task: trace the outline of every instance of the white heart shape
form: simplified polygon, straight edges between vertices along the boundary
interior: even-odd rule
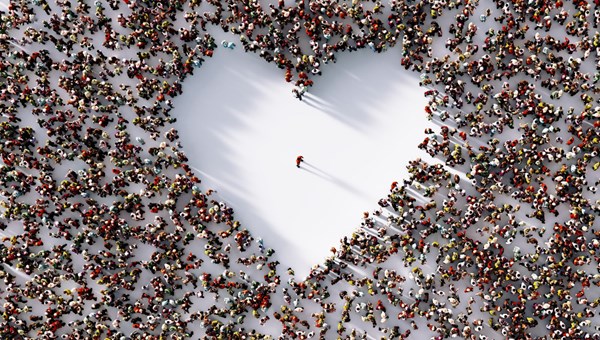
[[[378,200],[388,194],[391,183],[408,177],[405,167],[411,159],[427,156],[416,149],[428,124],[423,110],[426,102],[416,74],[400,68],[400,48],[375,56],[369,50],[341,56],[337,64],[324,66],[325,74],[317,79],[306,100],[298,101],[291,93],[292,86],[283,80],[283,71],[238,47],[233,50],[219,48],[212,59],[207,60],[196,75],[185,81],[183,94],[175,99],[174,117],[178,117],[177,128],[190,165],[198,171],[204,187],[217,189],[217,196],[235,209],[237,219],[257,237],[263,237],[265,246],[275,249],[277,258],[285,268],[293,267],[298,278],[307,275],[312,265],[322,262],[343,236],[351,234],[361,223],[362,212],[376,210]],[[295,164],[297,155],[303,155],[306,162],[298,169]]]

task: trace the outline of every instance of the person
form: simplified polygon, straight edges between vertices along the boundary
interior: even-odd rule
[[[300,168],[300,164],[304,161],[303,156],[302,157],[301,155],[297,157],[296,160],[296,165],[299,169]]]

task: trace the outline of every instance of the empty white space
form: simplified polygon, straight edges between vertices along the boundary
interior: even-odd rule
[[[283,268],[293,267],[298,277],[306,276],[312,266],[321,262],[330,254],[330,248],[339,244],[339,240],[360,226],[362,213],[377,208],[377,200],[387,196],[391,183],[407,178],[406,166],[410,160],[425,156],[416,148],[425,136],[423,132],[429,125],[424,114],[425,99],[416,74],[402,69],[400,65],[401,51],[398,47],[378,56],[369,50],[341,55],[337,63],[324,66],[324,75],[315,79],[316,84],[304,100],[300,101],[291,94],[292,85],[283,80],[284,71],[250,53],[245,53],[239,43],[234,50],[219,47],[214,56],[184,82],[184,94],[174,99],[176,124],[189,164],[196,169],[204,187],[217,189],[217,197],[229,203],[235,210],[237,219],[257,237],[262,237],[266,247],[274,248]],[[295,162],[297,155],[303,155],[306,162],[301,169],[296,168]]]

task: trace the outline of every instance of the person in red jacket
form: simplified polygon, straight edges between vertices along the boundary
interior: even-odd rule
[[[300,167],[300,163],[303,162],[303,156],[298,156],[296,159],[296,165],[299,169]]]

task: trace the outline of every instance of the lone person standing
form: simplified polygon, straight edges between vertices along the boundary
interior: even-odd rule
[[[297,157],[296,160],[296,165],[299,169],[300,167],[300,162],[301,164],[304,160],[303,159],[303,155],[302,157],[301,155]]]

